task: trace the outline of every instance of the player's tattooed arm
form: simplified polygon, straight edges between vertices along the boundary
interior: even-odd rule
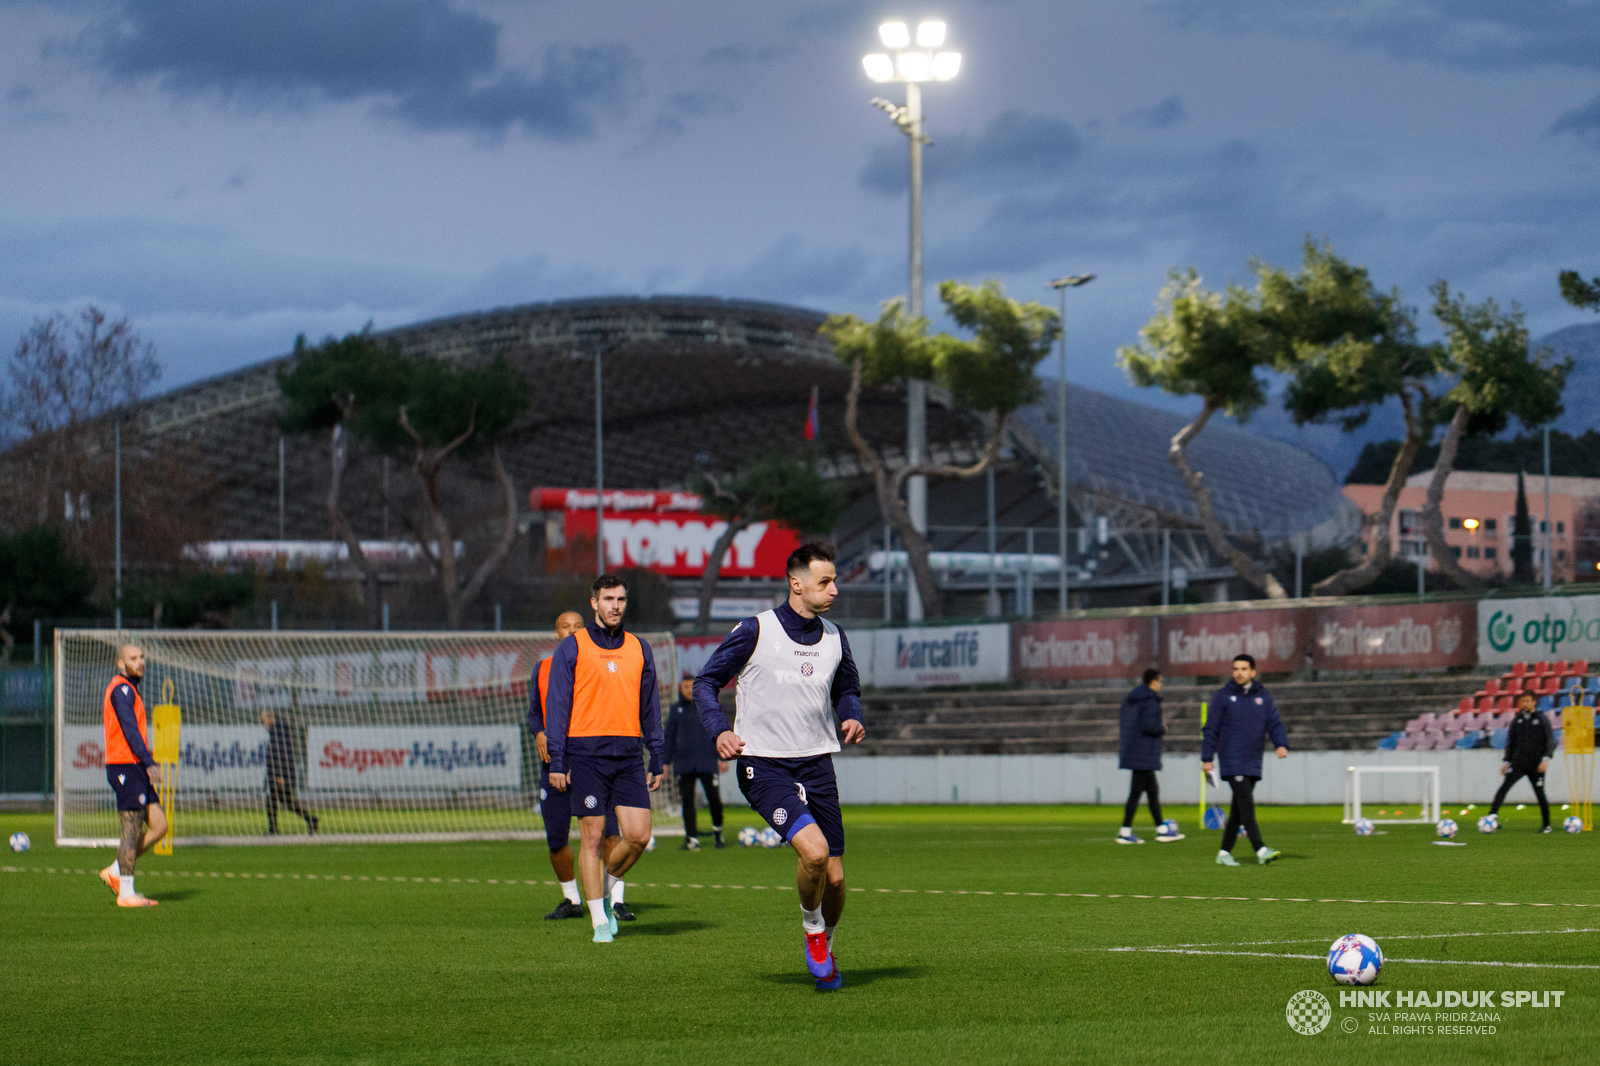
[[[118,848],[118,857],[120,873],[125,876],[133,875],[135,862],[142,833],[143,814],[139,811],[120,811],[121,830]]]

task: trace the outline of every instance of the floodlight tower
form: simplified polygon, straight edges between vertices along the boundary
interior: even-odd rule
[[[871,103],[887,112],[898,128],[908,136],[910,155],[910,221],[908,310],[913,319],[924,315],[922,216],[922,148],[931,143],[922,132],[921,83],[929,81],[949,81],[959,73],[962,58],[959,52],[941,50],[946,38],[946,23],[932,19],[918,24],[914,43],[907,23],[896,21],[879,26],[880,40],[888,52],[869,54],[862,61],[868,76],[877,83],[903,82],[907,92],[904,106],[876,97]],[[926,457],[926,382],[914,379],[908,383],[907,463],[920,464]],[[925,477],[914,477],[907,480],[907,507],[914,527],[921,533],[927,530]],[[908,582],[908,620],[917,621],[923,618],[923,607],[915,580]]]

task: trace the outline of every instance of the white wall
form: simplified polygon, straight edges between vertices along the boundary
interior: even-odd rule
[[[1129,773],[1117,769],[1117,755],[989,755],[834,757],[844,804],[1048,804],[1097,802],[1120,805],[1127,796]],[[1491,748],[1441,752],[1337,751],[1293,753],[1281,761],[1265,754],[1263,779],[1255,791],[1258,802],[1273,804],[1342,804],[1349,765],[1439,765],[1441,793],[1444,803],[1488,803],[1499,785],[1501,753]],[[1168,755],[1159,778],[1163,804],[1198,804],[1200,777],[1198,755]],[[1363,805],[1420,801],[1420,776],[1377,775],[1363,778]],[[1569,800],[1566,755],[1556,752],[1546,782],[1549,799],[1558,805]],[[1533,803],[1531,787],[1520,781],[1506,802]],[[737,803],[737,785],[731,772],[724,777],[724,797]],[[1226,804],[1229,792],[1225,785],[1218,802]]]

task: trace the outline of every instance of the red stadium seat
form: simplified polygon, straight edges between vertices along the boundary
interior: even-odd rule
[[[1508,695],[1500,697],[1493,706],[1496,711],[1506,711],[1514,709],[1514,698]]]
[[[1477,708],[1480,712],[1485,711],[1490,711],[1494,709],[1496,701],[1495,697],[1484,696],[1478,700]]]
[[[1554,662],[1551,672],[1554,676],[1563,677],[1568,676],[1570,663],[1566,660],[1559,660]]]
[[[1457,710],[1457,714],[1466,714],[1475,712],[1475,703],[1471,697],[1465,697],[1460,700]]]
[[[1533,673],[1538,677],[1545,677],[1549,675],[1551,671],[1551,665],[1549,661],[1541,661],[1533,665]]]
[[[1524,689],[1524,678],[1512,678],[1507,684],[1506,693],[1514,697],[1520,694]]]
[[[1516,662],[1512,667],[1509,676],[1517,678],[1523,678],[1528,672],[1528,662]]]
[[[1570,671],[1571,675],[1582,677],[1586,677],[1589,671],[1589,663],[1585,660],[1573,660],[1570,664]]]

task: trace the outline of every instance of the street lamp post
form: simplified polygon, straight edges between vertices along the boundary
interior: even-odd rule
[[[1058,542],[1060,550],[1059,571],[1059,611],[1067,612],[1069,591],[1068,574],[1068,519],[1066,401],[1066,294],[1068,289],[1083,286],[1096,278],[1095,274],[1065,276],[1051,281],[1048,286],[1057,290],[1060,298],[1061,340],[1058,368]]]
[[[910,171],[910,219],[908,312],[914,319],[924,316],[922,216],[922,148],[930,142],[922,132],[921,82],[949,80],[958,74],[962,57],[955,51],[934,51],[944,44],[947,26],[941,21],[923,21],[917,26],[914,46],[910,29],[905,22],[886,22],[879,27],[880,41],[894,54],[876,53],[865,56],[862,63],[868,76],[878,83],[900,82],[906,85],[906,103],[902,106],[877,97],[871,102],[888,113],[896,125],[908,136]],[[908,384],[907,462],[914,466],[925,461],[927,382],[913,379]],[[914,529],[926,533],[926,478],[918,476],[906,480],[907,507]],[[908,620],[917,621],[923,619],[923,605],[914,579],[908,585]]]

